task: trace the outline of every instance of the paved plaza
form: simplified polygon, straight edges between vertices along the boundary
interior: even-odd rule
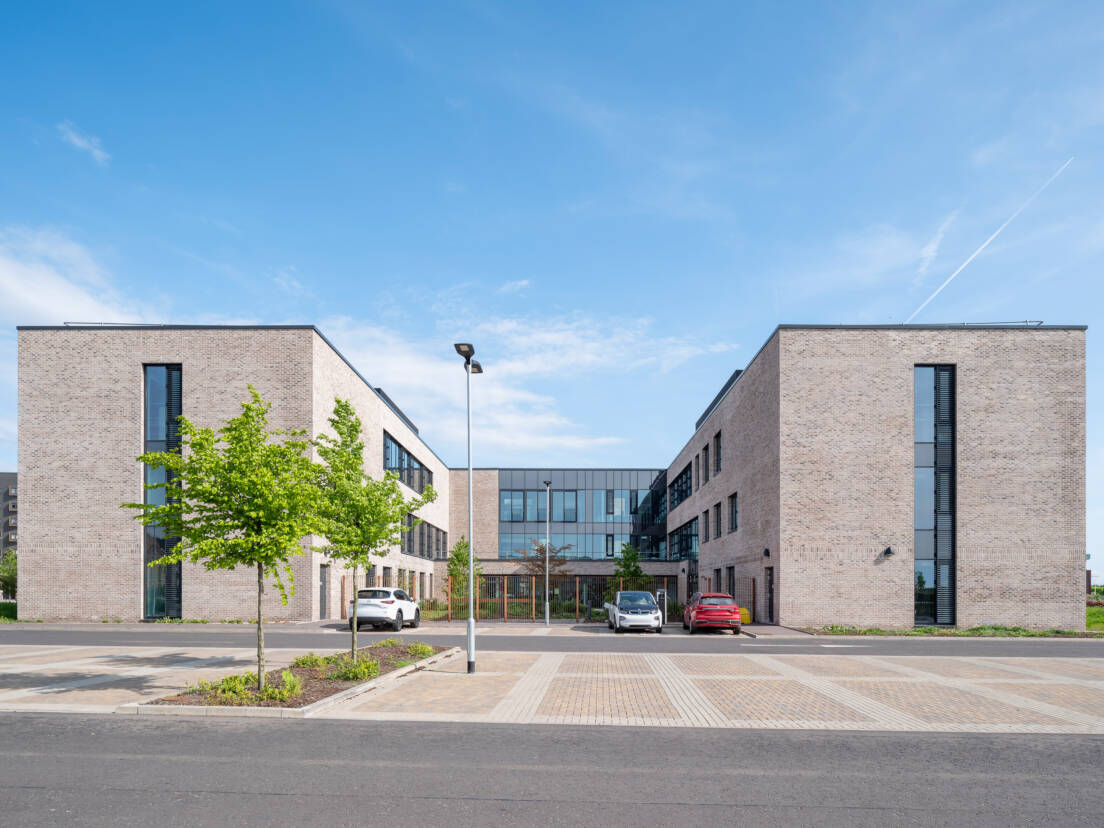
[[[856,655],[816,655],[484,652],[477,657],[478,673],[469,677],[463,653],[431,670],[418,672],[384,690],[360,696],[325,712],[325,716],[377,720],[789,729],[1017,733],[1104,733],[1104,659],[1029,658],[879,657]]]
[[[715,653],[522,651],[506,649],[478,652],[476,675],[467,675],[465,653],[321,711],[314,716],[364,720],[477,723],[943,732],[1104,734],[1104,658],[869,655],[835,649],[815,655],[759,652],[725,653],[720,639]],[[255,648],[103,646],[44,646],[0,645],[0,710],[108,713],[178,691],[187,684],[254,669]],[[274,648],[266,651],[269,668],[283,667],[305,649]]]

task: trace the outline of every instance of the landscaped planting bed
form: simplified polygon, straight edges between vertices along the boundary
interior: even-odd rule
[[[296,708],[304,707],[385,674],[429,658],[446,649],[416,642],[407,644],[392,638],[358,650],[357,662],[353,662],[348,651],[325,656],[312,653],[296,658],[288,668],[266,672],[266,687],[263,694],[256,693],[256,673],[235,674],[213,682],[202,680],[196,685],[190,685],[180,694],[155,700],[148,704],[198,706],[234,706]]]
[[[880,636],[986,637],[1048,637],[1071,638],[1104,638],[1104,633],[1093,631],[1090,624],[1090,630],[1085,632],[1070,630],[1053,629],[1047,630],[1031,630],[1020,627],[988,625],[964,629],[928,626],[902,629],[864,628],[845,626],[833,626],[814,628],[799,628],[815,635]]]

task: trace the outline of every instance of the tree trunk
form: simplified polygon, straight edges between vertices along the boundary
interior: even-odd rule
[[[262,610],[263,584],[263,565],[258,562],[257,569],[257,657],[258,661],[257,686],[257,692],[260,693],[264,691],[265,675],[263,619]]]
[[[357,615],[358,606],[356,582],[357,566],[354,561],[352,573],[353,589],[352,588],[353,602],[352,610],[350,614],[351,638],[351,659],[355,663],[357,659],[357,635],[359,625]]]

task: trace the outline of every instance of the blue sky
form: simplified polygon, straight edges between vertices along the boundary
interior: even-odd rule
[[[909,10],[899,4],[651,3],[322,3],[54,4],[5,5],[0,24],[0,468],[16,465],[14,325],[68,321],[313,322],[407,411],[446,462],[463,463],[462,375],[450,343],[470,338],[488,369],[477,385],[476,464],[666,466],[692,430],[694,420],[733,368],[744,366],[778,322],[901,322],[1071,156],[1075,161],[915,319],[919,322],[1037,320],[1089,324],[1089,549],[1104,543],[1104,451],[1099,330],[1104,308],[1104,7],[1097,3],[933,3]]]

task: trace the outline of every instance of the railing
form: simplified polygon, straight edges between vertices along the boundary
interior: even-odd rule
[[[568,576],[550,576],[549,614],[552,619],[582,621],[603,621],[606,617],[603,605],[619,589],[648,591],[654,594],[657,589],[666,589],[673,600],[677,589],[677,576],[646,576],[642,578],[622,579],[612,576]],[[485,575],[476,579],[475,616],[478,621],[539,621],[544,619],[544,577],[536,575]],[[446,599],[425,599],[420,602],[422,618],[426,620],[465,620],[468,616],[467,579],[458,583],[446,584]]]

